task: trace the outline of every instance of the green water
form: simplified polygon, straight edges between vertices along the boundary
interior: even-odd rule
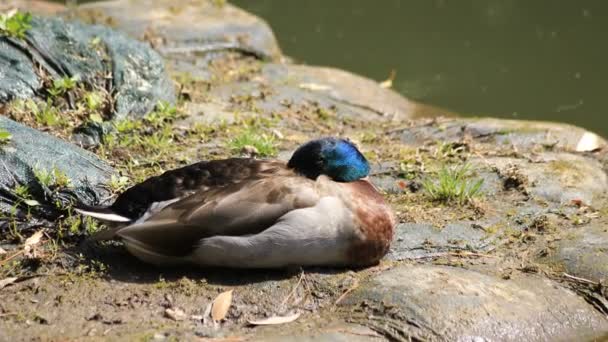
[[[608,1],[504,0],[384,0],[380,1],[360,0],[231,0],[230,2],[266,19],[275,31],[284,53],[308,64],[336,66],[378,80],[386,80],[392,68],[396,70],[395,89],[410,98],[436,105],[467,115],[560,121],[580,125],[608,137],[608,121],[605,117],[604,103],[608,73],[606,34],[608,30]]]

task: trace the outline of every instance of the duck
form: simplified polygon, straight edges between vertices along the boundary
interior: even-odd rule
[[[148,179],[127,189],[109,206],[80,206],[75,210],[82,215],[90,216],[106,223],[107,229],[96,233],[92,240],[120,239],[131,254],[142,261],[159,266],[188,265],[204,267],[255,268],[285,268],[297,266],[364,267],[376,265],[389,250],[395,225],[395,216],[381,194],[369,180],[370,164],[353,142],[346,138],[326,137],[309,141],[298,147],[288,161],[248,158],[233,158],[203,161],[168,171]]]

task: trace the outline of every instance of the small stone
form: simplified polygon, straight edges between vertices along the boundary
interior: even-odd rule
[[[155,333],[153,336],[153,341],[162,341],[166,340],[167,336],[165,333]]]
[[[165,315],[166,317],[176,321],[180,321],[185,319],[186,315],[184,311],[178,308],[167,308],[165,311]]]

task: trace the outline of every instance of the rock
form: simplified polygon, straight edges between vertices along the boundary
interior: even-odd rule
[[[471,341],[475,340],[526,341],[566,340],[597,337],[608,330],[608,320],[574,293],[546,279],[523,274],[511,280],[503,280],[465,269],[439,266],[409,266],[403,265],[378,275],[372,280],[362,285],[342,302],[343,310],[356,310],[353,306],[361,305],[362,314],[352,313],[353,320],[361,324],[392,331],[393,337],[439,340],[454,340]]]
[[[316,113],[320,122],[334,118],[358,119],[363,121],[382,120],[398,120],[415,117],[425,111],[437,115],[445,112],[407,100],[390,89],[381,88],[376,82],[341,70],[298,65],[268,63],[261,66],[261,70],[245,79],[228,80],[227,82],[218,81],[206,94],[215,101],[219,99],[226,103],[225,109],[240,105],[239,112],[256,111],[263,113],[274,113],[291,112],[298,116],[300,112]],[[360,94],[369,94],[369,97],[360,98]],[[366,106],[362,104],[373,98]]]
[[[129,38],[123,34],[105,27],[66,22],[59,18],[33,17],[31,24],[32,28],[27,31],[27,42],[5,37],[0,38],[0,55],[4,54],[0,68],[1,81],[0,88],[0,101],[5,102],[17,98],[27,98],[35,96],[42,86],[42,80],[38,74],[32,60],[39,64],[53,79],[77,76],[90,87],[104,89],[115,94],[114,115],[118,117],[125,117],[129,115],[140,117],[154,109],[159,100],[174,102],[175,98],[172,83],[165,73],[164,64],[159,55],[144,44]],[[107,83],[106,74],[113,76],[111,84]],[[90,44],[97,39],[96,48]]]
[[[502,146],[506,149],[529,152],[537,150],[588,151],[606,147],[606,141],[600,137],[579,127],[561,123],[483,118],[479,119],[471,118],[459,118],[457,119],[441,119],[424,124],[420,124],[401,130],[402,141],[410,145],[419,145],[431,141],[457,142],[467,138],[479,143],[497,146]]]
[[[425,106],[405,98],[393,90],[380,87],[378,82],[346,71],[334,68],[302,65],[280,64],[266,64],[262,70],[262,75],[273,83],[286,85],[317,94],[332,100],[352,106],[374,112],[375,114],[395,120],[400,120],[422,116],[430,116],[447,115],[451,113],[427,106]]]
[[[9,142],[0,146],[0,210],[4,213],[10,213],[13,207],[17,206],[25,211],[31,209],[15,195],[15,186],[20,185],[25,185],[33,199],[41,204],[40,208],[44,214],[54,216],[58,214],[55,204],[56,199],[64,203],[75,199],[82,203],[89,204],[99,203],[102,198],[106,198],[109,194],[108,190],[103,187],[110,179],[113,169],[93,154],[54,137],[22,125],[0,115],[0,127],[9,132],[12,136]],[[52,178],[49,183],[53,183],[58,175],[64,175],[69,181],[69,186],[58,186],[54,190],[55,184],[44,184],[36,175],[37,171],[47,173]]]
[[[608,189],[608,178],[601,165],[598,161],[584,156],[566,153],[542,152],[530,159],[499,157],[485,158],[487,164],[497,169],[499,173],[515,168],[522,178],[522,185],[529,194],[545,201],[559,205],[567,205],[575,201],[580,201],[586,205],[593,205],[604,196]]]
[[[306,329],[290,328],[289,326],[262,332],[257,334],[255,338],[260,340],[269,341],[284,341],[286,340],[300,342],[351,342],[386,341],[381,335],[366,327],[356,324],[338,323],[334,323],[324,327],[320,327],[313,329]]]
[[[281,53],[271,28],[261,19],[229,4],[218,5],[217,2],[204,0],[193,1],[157,0],[119,0],[89,3],[79,6],[75,15],[85,21],[96,23],[108,24],[137,38],[147,40],[160,51],[175,58],[180,55],[200,52],[204,53],[221,50],[236,50],[270,59],[279,58]]]
[[[398,225],[395,231],[394,240],[387,258],[394,260],[415,259],[430,257],[441,256],[443,252],[453,251],[472,251],[481,252],[489,249],[493,247],[495,236],[488,235],[481,227],[488,226],[492,224],[485,224],[482,226],[475,222],[454,222],[442,227],[434,227],[430,224],[418,223],[403,223]]]
[[[548,263],[554,267],[565,270],[568,274],[598,282],[608,280],[608,226],[604,220],[600,222],[594,222],[588,225],[572,231],[565,232],[562,236],[549,251],[549,256],[539,259]]]

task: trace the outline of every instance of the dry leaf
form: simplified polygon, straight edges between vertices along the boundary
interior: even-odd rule
[[[598,150],[601,146],[601,138],[595,134],[591,132],[585,132],[580,139],[577,144],[575,151],[580,152],[588,152]]]
[[[324,91],[329,90],[332,88],[330,86],[321,84],[313,83],[302,83],[298,85],[300,88],[315,91]]]
[[[275,325],[289,323],[294,321],[300,317],[300,313],[293,313],[295,314],[284,316],[275,316],[264,319],[258,320],[248,321],[249,324],[254,325]]]
[[[11,284],[12,284],[18,280],[18,278],[16,277],[11,277],[7,278],[0,280],[0,289],[1,289]]]
[[[24,244],[24,247],[29,247],[37,245],[40,242],[43,235],[43,231],[41,230],[35,233],[27,239],[26,240]]]
[[[232,296],[233,290],[229,290],[218,295],[213,302],[211,312],[211,316],[214,321],[219,321],[225,318],[231,305],[232,300]]]
[[[180,321],[185,319],[186,315],[184,311],[178,308],[172,309],[174,308],[167,308],[165,311],[165,316],[176,321]]]
[[[7,254],[7,251],[0,247],[0,255]]]
[[[382,88],[386,88],[384,89],[391,88],[393,84],[393,80],[395,79],[396,75],[396,70],[392,69],[390,73],[389,78],[384,81],[380,82],[379,85]]]

